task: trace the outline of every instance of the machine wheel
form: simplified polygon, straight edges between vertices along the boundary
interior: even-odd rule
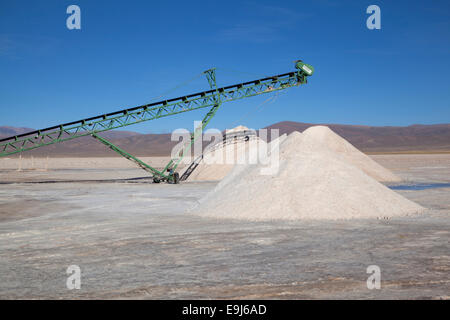
[[[155,177],[153,179],[153,183],[160,183],[161,182],[159,178]]]
[[[180,179],[178,171],[177,173],[176,171],[173,175],[173,183],[175,184],[179,184]]]

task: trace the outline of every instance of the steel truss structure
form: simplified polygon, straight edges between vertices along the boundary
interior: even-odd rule
[[[205,126],[209,123],[223,103],[294,87],[307,82],[306,77],[310,75],[301,68],[297,62],[297,71],[228,86],[217,89],[215,69],[211,69],[204,72],[211,88],[210,90],[131,108],[59,125],[6,138],[0,140],[0,157],[6,156],[41,147],[86,136],[92,136],[122,156],[134,162],[147,171],[152,173],[155,182],[164,181],[178,182],[178,175],[175,171],[186,151],[190,149],[190,144],[182,151],[177,159],[171,159],[162,172],[157,170],[106,140],[98,135],[99,133],[139,123],[203,108],[210,108],[199,126],[191,136],[191,145],[198,138]],[[301,63],[311,68],[311,66]]]

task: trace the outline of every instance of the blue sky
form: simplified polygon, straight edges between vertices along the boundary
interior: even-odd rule
[[[147,103],[167,92],[167,98],[208,89],[206,80],[200,77],[175,90],[171,89],[211,67],[217,67],[218,85],[227,85],[294,70],[294,60],[302,59],[317,69],[306,86],[285,90],[268,103],[263,103],[269,96],[265,95],[224,104],[209,126],[221,129],[243,124],[255,129],[286,120],[303,122],[375,125],[399,125],[445,123],[450,122],[450,1],[336,1],[326,0],[304,1],[156,1],[46,0],[38,1],[2,0],[0,6],[0,125],[40,128]],[[129,127],[125,130],[149,133],[169,132],[176,128],[192,128],[192,121],[202,119],[204,110]],[[66,26],[66,7],[76,3],[81,9],[81,30],[69,30]],[[376,3],[381,9],[381,30],[369,30],[366,26],[366,7]]]

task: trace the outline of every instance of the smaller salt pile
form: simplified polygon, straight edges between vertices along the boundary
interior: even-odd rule
[[[304,139],[310,140],[325,146],[336,153],[342,156],[345,160],[359,168],[368,175],[381,182],[400,182],[401,178],[397,176],[390,171],[380,165],[365,154],[356,148],[346,140],[338,135],[329,128],[325,126],[314,126],[307,129],[303,132]]]
[[[261,165],[236,166],[225,179],[221,181],[213,191],[200,200],[199,205],[190,211],[201,215],[219,218],[230,218],[252,220],[266,220],[283,219],[287,220],[318,219],[384,218],[411,214],[423,211],[422,207],[394,192],[365,173],[360,169],[326,146],[297,132],[292,132],[285,141],[281,143],[279,172],[274,175],[260,175]]]
[[[214,190],[214,193],[221,189],[226,185],[233,182],[236,178],[245,172],[257,167],[261,170],[261,166],[258,162],[258,156],[257,152],[248,152],[246,155],[245,161],[240,161],[235,165],[233,167],[230,171],[219,183]],[[280,145],[288,138],[287,134],[283,134],[269,143],[267,145],[267,149],[266,149],[270,157],[270,152],[276,148],[280,148]],[[265,142],[260,140],[263,144]],[[257,146],[253,148],[257,149]]]
[[[226,143],[219,142],[210,150],[205,151],[204,156],[197,167],[188,178],[188,181],[207,181],[222,180],[233,168],[237,164],[247,163],[246,158],[252,148],[256,148],[258,143],[266,143],[255,135],[251,135],[247,141],[243,137],[233,138],[234,135],[244,134],[251,131],[246,127],[241,125],[226,131],[227,139]]]

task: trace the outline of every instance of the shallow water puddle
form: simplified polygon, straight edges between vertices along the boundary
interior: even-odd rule
[[[394,190],[422,190],[440,188],[450,188],[450,183],[421,183],[417,184],[399,185],[391,186],[387,186],[391,189]]]

